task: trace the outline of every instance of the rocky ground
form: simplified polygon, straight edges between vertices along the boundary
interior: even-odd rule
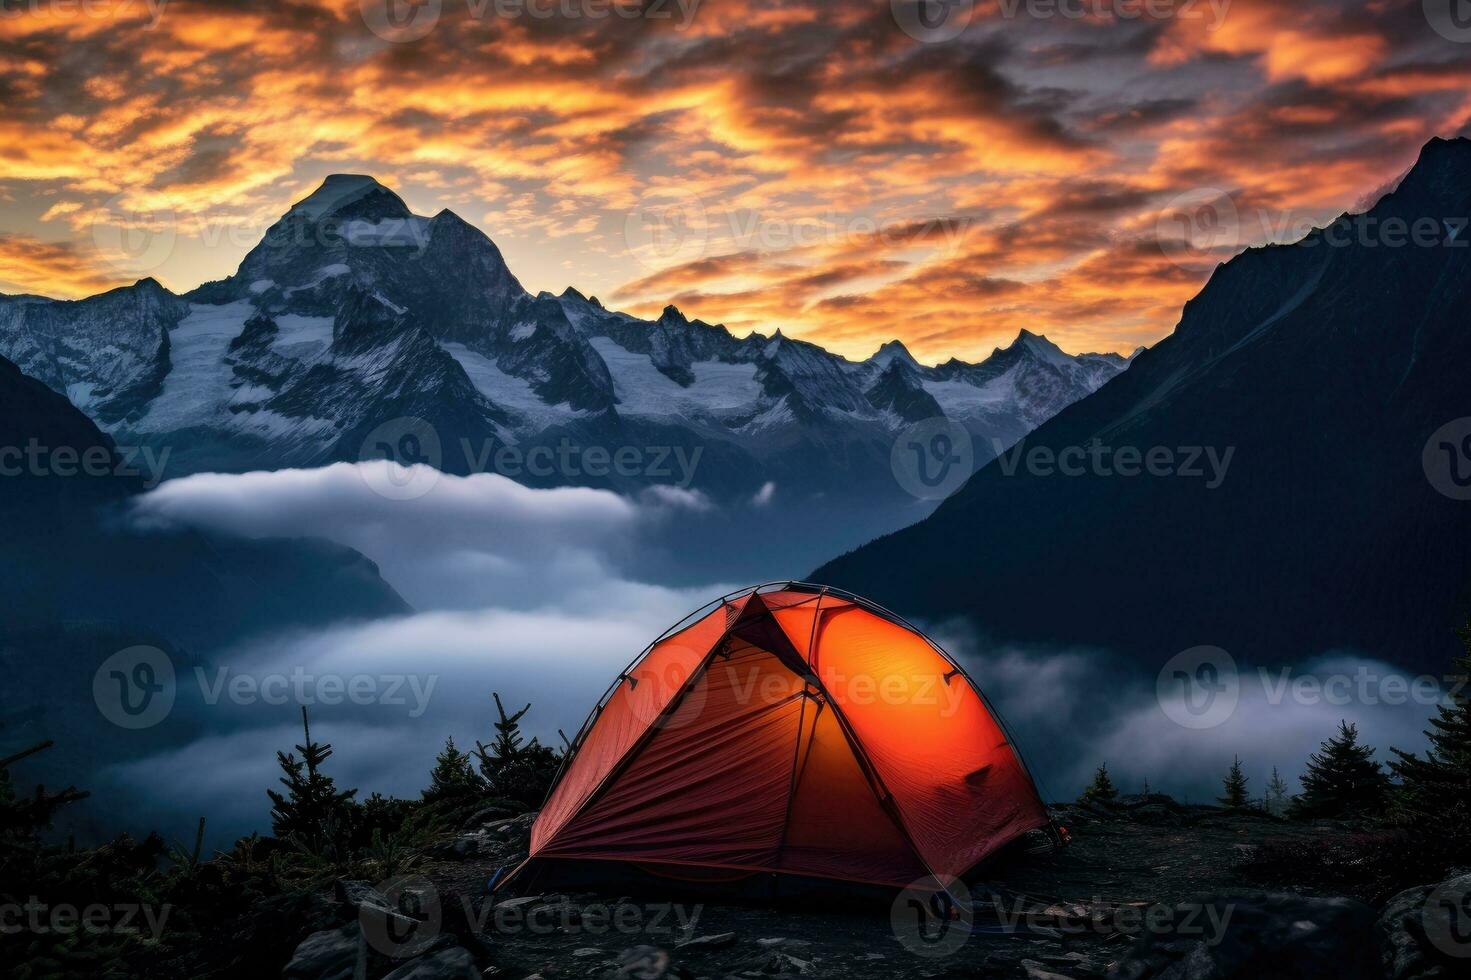
[[[1471,974],[1471,875],[1368,902],[1290,883],[1261,888],[1263,856],[1315,848],[1346,828],[1280,821],[1261,815],[1179,805],[1165,797],[1132,797],[1110,806],[1058,808],[1056,817],[1073,832],[1073,845],[1055,854],[1018,854],[969,884],[974,920],[945,921],[906,895],[889,907],[839,908],[812,903],[774,907],[598,894],[490,896],[486,886],[497,871],[524,856],[531,817],[477,819],[460,838],[437,849],[404,880],[378,884],[339,882],[332,900],[343,925],[307,938],[284,975],[301,980],[354,977],[429,980],[440,977],[543,978],[819,978],[964,977],[1089,978],[1362,977],[1425,978]]]

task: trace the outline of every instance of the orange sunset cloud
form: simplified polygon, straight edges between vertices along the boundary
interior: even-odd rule
[[[694,0],[656,4],[584,0],[402,4],[398,20],[383,20],[383,4],[345,0],[250,6],[189,0],[82,5],[28,4],[0,17],[0,290],[80,297],[145,273],[180,291],[228,274],[268,224],[331,171],[371,172],[425,214],[448,206],[492,235],[528,288],[559,291],[569,284],[641,315],[677,302],[688,314],[740,330],[785,331],[857,357],[898,336],[922,359],[977,358],[1025,327],[1073,349],[1128,351],[1165,335],[1216,263],[1241,247],[1303,234],[1402,173],[1427,137],[1462,132],[1471,116],[1471,47],[1436,33],[1417,0],[1344,3],[1253,0],[1170,6],[1172,16],[1132,16],[1129,2],[971,4],[962,31],[938,40],[908,33],[890,5]],[[148,269],[109,265],[104,234],[120,214],[170,224],[173,246]],[[1229,238],[1204,243],[1176,233],[1183,211],[1205,201],[1230,209]],[[680,218],[678,242],[648,243],[672,211]]]

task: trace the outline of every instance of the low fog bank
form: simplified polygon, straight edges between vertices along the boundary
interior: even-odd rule
[[[966,623],[952,622],[928,627],[931,636],[958,658],[1006,721],[1049,802],[1074,800],[1104,763],[1120,793],[1139,793],[1146,786],[1190,803],[1215,803],[1234,757],[1241,757],[1254,799],[1261,797],[1274,766],[1295,794],[1309,756],[1346,721],[1359,727],[1360,741],[1377,748],[1376,758],[1384,762],[1391,746],[1418,751],[1426,746],[1423,730],[1446,689],[1441,678],[1418,678],[1372,658],[1334,653],[1308,658],[1290,671],[1222,660],[1221,683],[1235,677],[1236,697],[1224,692],[1210,710],[1194,714],[1185,706],[1174,679],[1175,664],[1157,672],[1095,650],[986,646]]]
[[[417,796],[447,735],[465,750],[491,738],[495,690],[513,710],[529,702],[526,732],[560,747],[560,731],[571,737],[620,670],[661,632],[713,598],[754,581],[795,575],[771,526],[746,527],[742,569],[760,565],[765,574],[723,578],[698,571],[720,566],[722,543],[699,529],[720,514],[707,500],[685,491],[629,497],[588,489],[536,490],[493,475],[439,478],[426,494],[406,501],[378,494],[359,466],[340,464],[316,470],[234,475],[203,474],[166,483],[142,499],[135,516],[140,525],[181,525],[250,536],[320,536],[352,546],[377,562],[384,577],[419,610],[405,617],[282,634],[203,654],[200,664],[179,664],[177,702],[165,726],[169,736],[93,780],[137,831],[160,827],[181,838],[203,814],[216,844],[270,825],[266,791],[279,777],[274,754],[300,742],[300,704],[310,709],[314,737],[335,745],[328,769],[342,787],[402,796]],[[1104,762],[1123,793],[1150,787],[1192,802],[1213,802],[1234,755],[1241,756],[1257,796],[1275,765],[1294,790],[1308,755],[1346,718],[1384,758],[1390,745],[1419,749],[1432,704],[1369,696],[1301,698],[1244,664],[1235,665],[1238,695],[1207,727],[1173,703],[1155,673],[1093,651],[988,646],[963,623],[920,624],[964,664],[1011,726],[1048,800],[1072,800]],[[1398,677],[1392,668],[1369,659],[1327,654],[1309,661],[1293,678]],[[726,514],[723,533],[740,537],[744,514]],[[753,511],[769,507],[778,489],[749,504]]]

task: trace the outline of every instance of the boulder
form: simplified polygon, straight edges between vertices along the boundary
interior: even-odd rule
[[[799,958],[778,950],[773,950],[765,955],[758,968],[760,972],[769,975],[798,976],[810,974],[815,968],[812,961]]]
[[[640,945],[623,951],[618,958],[617,977],[621,980],[662,980],[669,971],[669,955],[663,950],[652,946]]]
[[[1391,898],[1380,914],[1377,925],[1385,975],[1394,980],[1432,980],[1471,974],[1471,873],[1453,877],[1437,885],[1427,885],[1405,890]]]
[[[1184,826],[1187,821],[1180,811],[1163,805],[1151,803],[1139,806],[1128,811],[1130,818],[1137,822],[1153,826],[1176,827]]]
[[[1374,980],[1380,976],[1378,955],[1373,936],[1374,913],[1364,904],[1345,898],[1323,899],[1290,894],[1243,892],[1209,896],[1176,906],[1167,918],[1151,919],[1127,956],[1110,971],[1110,976],[1124,980],[1259,980],[1263,978],[1292,978],[1298,980]]]
[[[361,929],[356,922],[337,929],[313,933],[298,945],[282,974],[284,980],[353,980],[360,960],[365,962],[366,952]]]
[[[1020,964],[1028,980],[1070,980],[1072,979],[1049,969],[1041,963],[1030,959],[1022,959]]]
[[[505,807],[493,806],[479,810],[466,820],[462,826],[463,830],[473,830],[492,823],[510,822],[516,818],[513,812]]]

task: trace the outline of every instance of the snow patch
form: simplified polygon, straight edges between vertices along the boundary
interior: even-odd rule
[[[277,353],[302,361],[313,359],[325,351],[332,341],[334,319],[330,317],[311,317],[294,314],[287,314],[274,318],[279,330],[272,347]]]
[[[95,385],[89,382],[74,382],[66,385],[66,395],[69,401],[77,408],[85,412],[94,400],[94,391]]]
[[[294,207],[287,213],[303,215],[315,221],[365,196],[380,185],[371,176],[335,174],[327,177],[322,186]]]
[[[442,346],[462,367],[476,389],[495,404],[522,415],[532,424],[544,428],[582,415],[563,406],[549,405],[539,397],[528,381],[506,373],[493,361],[461,344],[447,344]]]
[[[285,295],[289,297],[299,291],[307,291],[315,288],[328,279],[348,274],[352,271],[346,264],[336,263],[320,268],[309,281],[299,286],[292,287],[285,290]]]
[[[589,342],[607,365],[612,376],[621,415],[660,418],[679,417],[726,418],[751,412],[761,399],[762,389],[756,378],[757,365],[753,363],[696,362],[691,369],[695,379],[690,387],[684,388],[659,371],[648,355],[630,352],[608,337],[593,337]]]
[[[204,424],[219,416],[234,371],[226,359],[229,342],[242,332],[245,323],[256,311],[248,300],[217,306],[191,304],[189,314],[170,332],[170,353],[171,369],[160,392],[136,427],[139,432],[168,432]]]

